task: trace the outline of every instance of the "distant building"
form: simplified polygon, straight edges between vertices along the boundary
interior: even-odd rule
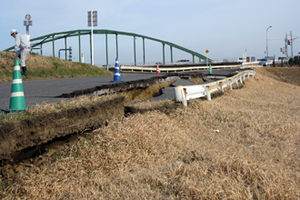
[[[247,62],[255,62],[256,60],[257,59],[253,56],[249,57],[238,58],[238,62],[242,62],[240,63]]]

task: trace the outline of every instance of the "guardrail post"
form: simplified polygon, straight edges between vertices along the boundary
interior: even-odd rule
[[[248,72],[248,74],[247,78],[251,77],[250,76],[250,72]]]
[[[174,86],[175,97],[175,101],[178,102],[182,102],[183,98],[183,93],[182,86],[176,86],[175,88]]]
[[[224,90],[222,86],[222,82],[219,82],[220,88],[224,94]]]
[[[239,77],[241,85],[243,83],[241,74]]]
[[[247,74],[243,73],[243,80],[245,80],[245,75]]]
[[[239,86],[238,82],[238,78],[235,79],[235,80],[237,87]]]
[[[209,86],[206,86],[206,89],[205,87],[208,101],[211,101],[211,97],[210,93]]]
[[[187,106],[187,93],[186,88],[183,88],[183,101],[182,102],[183,106]]]
[[[228,81],[229,82],[230,90],[232,90],[232,83],[230,78]]]

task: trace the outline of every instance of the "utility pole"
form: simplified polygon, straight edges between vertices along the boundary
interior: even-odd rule
[[[285,41],[285,52],[287,60],[289,60],[288,53],[288,48],[287,47],[288,43],[287,34],[286,32]]]
[[[293,59],[293,44],[292,31],[290,31],[291,45],[291,56]]]
[[[268,29],[273,27],[271,26],[269,26],[266,30],[266,58],[269,58],[268,53]]]

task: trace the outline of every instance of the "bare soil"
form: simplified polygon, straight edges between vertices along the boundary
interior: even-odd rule
[[[61,123],[62,134],[66,131],[62,125],[72,121],[76,130],[82,124],[96,122],[104,109],[111,108],[111,117],[105,125],[84,134],[79,133],[56,141],[49,146],[43,146],[44,154],[30,159],[18,162],[2,161],[0,197],[4,199],[22,198],[27,199],[182,199],[300,199],[300,157],[300,94],[299,79],[290,77],[299,72],[300,68],[277,68],[268,67],[255,69],[256,77],[247,79],[242,87],[217,95],[210,101],[199,99],[189,101],[186,108],[171,101],[159,102],[159,106],[151,102],[138,103],[133,107],[124,106],[122,98],[102,104],[80,110],[65,111],[64,117],[51,114],[37,122],[51,130],[51,120]],[[47,137],[48,133],[35,130],[33,134],[40,134],[40,138]],[[23,129],[15,125],[10,131],[19,131]],[[33,122],[28,122],[26,126],[30,127]],[[17,132],[15,138],[21,137]],[[136,97],[138,92],[133,92]],[[93,112],[98,113],[94,117]]]
[[[31,153],[35,152],[31,149],[29,152],[27,148],[34,147],[34,150],[40,145],[48,142],[54,139],[66,136],[70,134],[77,133],[88,128],[94,129],[102,125],[115,118],[119,118],[124,116],[124,97],[115,99],[95,104],[87,107],[73,108],[34,117],[30,117],[16,122],[7,122],[2,125],[0,131],[0,160],[6,160],[10,158],[14,158],[14,160],[20,160],[31,157]]]

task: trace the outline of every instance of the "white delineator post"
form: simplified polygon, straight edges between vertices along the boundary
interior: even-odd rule
[[[82,53],[81,62],[84,63],[84,53]]]

